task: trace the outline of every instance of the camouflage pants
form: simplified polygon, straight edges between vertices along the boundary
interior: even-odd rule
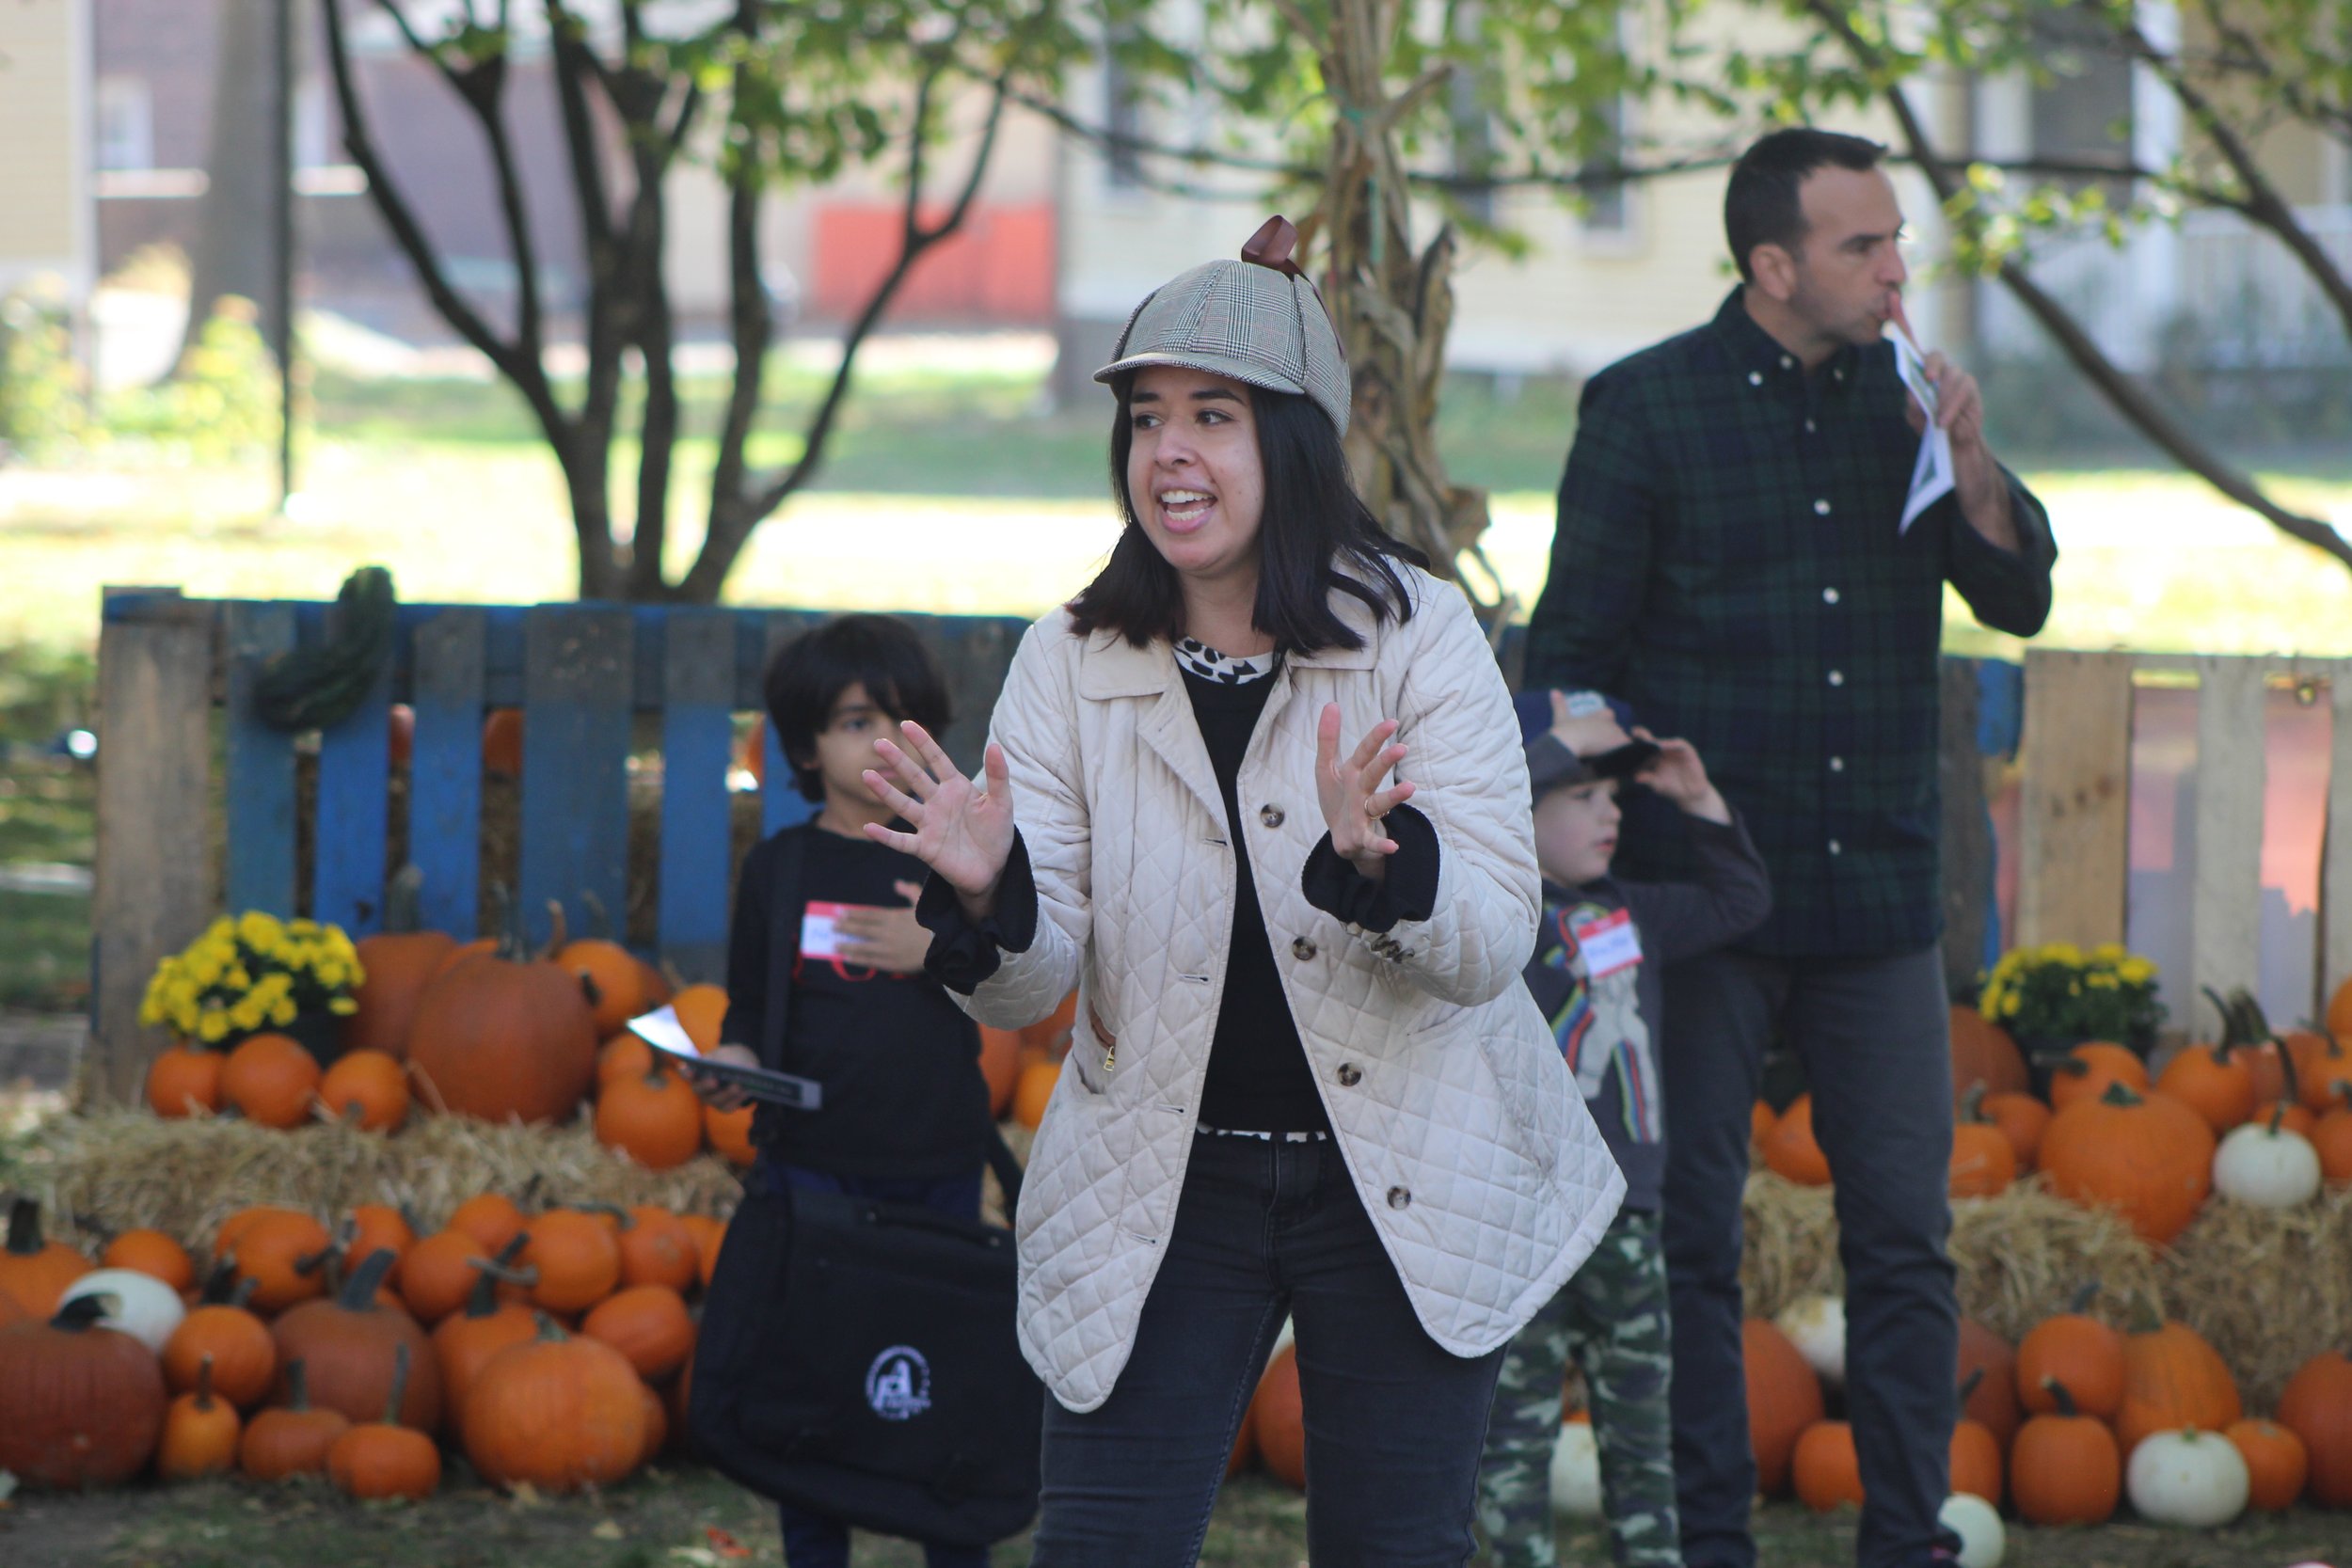
[[[1681,1568],[1669,1408],[1671,1323],[1659,1214],[1621,1211],[1586,1263],[1515,1338],[1504,1355],[1480,1470],[1476,1511],[1495,1568],[1551,1568],[1556,1559],[1549,1472],[1561,1422],[1563,1385],[1571,1356],[1587,1385],[1614,1562],[1621,1568]]]

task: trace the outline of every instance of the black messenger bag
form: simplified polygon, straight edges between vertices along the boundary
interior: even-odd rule
[[[912,1205],[799,1190],[748,1191],[731,1222],[703,1306],[687,1419],[695,1447],[721,1472],[756,1493],[879,1532],[957,1546],[985,1546],[1025,1528],[1038,1509],[1043,1389],[1020,1353],[1015,1333],[1016,1263],[1012,1231]],[[1020,1168],[992,1124],[989,1156],[1011,1212],[1018,1199]],[[777,911],[798,908],[798,855],[779,856]],[[797,936],[797,924],[781,914],[775,923]]]

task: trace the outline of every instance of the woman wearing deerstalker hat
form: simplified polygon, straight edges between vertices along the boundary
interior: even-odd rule
[[[1529,787],[1509,694],[1465,598],[1384,533],[1354,491],[1341,444],[1350,413],[1349,376],[1336,334],[1279,217],[1233,261],[1193,268],[1145,299],[1098,378],[1118,396],[1109,467],[1125,530],[1095,580],[1027,632],[997,704],[981,779],[966,779],[914,724],[867,778],[915,831],[866,830],[932,867],[918,913],[935,936],[929,965],[982,1022],[1011,1027],[1045,1018],[1074,981],[1081,994],[1071,1052],[1032,1149],[1019,1220],[1022,1347],[1048,1388],[1036,1564],[1048,1568],[1192,1563],[1238,1426],[1287,1311],[1294,1323],[1305,1418],[1310,1555],[1329,1564],[1459,1564],[1467,1558],[1475,1476],[1502,1348],[1596,1244],[1624,1189],[1520,976],[1538,922]]]

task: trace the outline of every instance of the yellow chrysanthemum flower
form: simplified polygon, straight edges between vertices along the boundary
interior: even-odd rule
[[[216,1043],[229,1033],[229,1021],[226,1014],[216,1009],[208,1009],[199,1017],[197,1032],[199,1037],[207,1043]]]
[[[355,999],[347,996],[337,996],[328,1000],[327,1006],[329,1011],[340,1016],[350,1016],[356,1013],[358,1008]]]
[[[269,1013],[269,1021],[275,1027],[283,1028],[292,1024],[297,1015],[297,1009],[291,1000],[280,1000],[272,1006]]]

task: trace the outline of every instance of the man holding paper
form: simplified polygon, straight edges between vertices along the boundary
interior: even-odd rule
[[[1741,280],[1710,323],[1613,364],[1588,382],[1562,489],[1549,578],[1530,622],[1526,685],[1607,694],[1653,729],[1691,739],[1750,829],[1775,884],[1772,916],[1741,944],[1668,970],[1661,1047],[1667,1117],[1664,1233],[1672,1287],[1676,1457],[1684,1554],[1690,1568],[1752,1568],[1748,1507],[1755,1481],[1742,1402],[1739,1266],[1750,1113],[1767,1041],[1781,1034],[1804,1060],[1836,1189],[1848,1290],[1849,1402],[1867,1498],[1856,1552],[1865,1568],[1929,1564],[1950,1544],[1937,1525],[1955,1408],[1956,1323],[1945,1178],[1952,1127],[1938,871],[1938,667],[1945,582],[1991,627],[2029,637],[2047,618],[2054,546],[2044,510],[1987,450],[1977,383],[1941,354],[1917,354],[1902,311],[1902,214],[1876,142],[1800,127],[1765,135],[1743,155],[1728,182],[1724,222]],[[1674,813],[1635,811],[1624,832],[1629,874],[1664,880],[1685,874]]]

